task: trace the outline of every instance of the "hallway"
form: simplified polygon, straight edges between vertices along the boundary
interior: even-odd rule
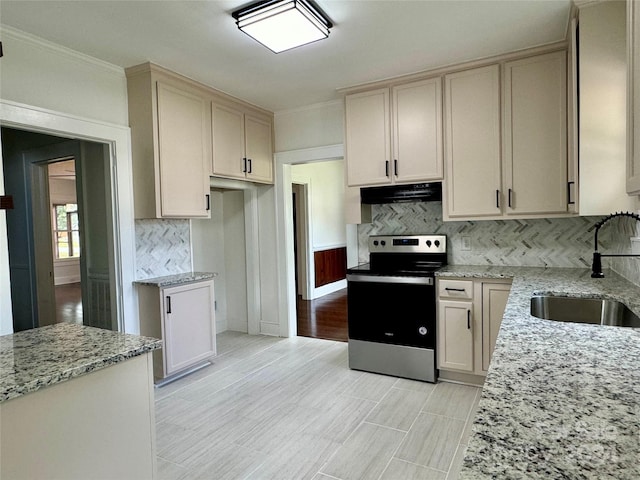
[[[74,283],[70,284],[59,285],[55,287],[56,309],[56,322],[59,323],[65,322],[79,324],[83,324],[82,294],[81,289],[81,283]]]
[[[298,336],[326,339],[346,342],[348,338],[347,313],[347,288],[338,291],[310,301],[304,300],[299,295],[297,298],[297,320]]]

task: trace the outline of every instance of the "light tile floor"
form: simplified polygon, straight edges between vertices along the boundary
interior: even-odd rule
[[[480,394],[480,388],[446,383],[431,384],[352,370],[348,368],[347,343],[299,337],[289,339],[224,332],[218,336],[218,354],[213,365],[156,390],[157,443],[159,476],[163,480],[220,479],[334,480],[377,479],[390,480],[433,479],[457,479]]]

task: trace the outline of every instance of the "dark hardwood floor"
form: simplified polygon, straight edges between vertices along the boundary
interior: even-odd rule
[[[56,320],[58,324],[63,322],[81,324],[83,323],[82,296],[80,283],[72,283],[74,284],[59,285],[55,287],[56,307]]]
[[[298,335],[309,337],[342,341],[346,342],[348,338],[347,313],[347,289],[345,289],[332,293],[311,301],[302,300],[301,296],[297,296],[297,319]]]

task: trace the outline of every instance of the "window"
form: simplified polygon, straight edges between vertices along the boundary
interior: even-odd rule
[[[53,204],[53,229],[54,251],[56,259],[72,258],[76,258],[80,256],[80,241],[78,219],[78,211],[77,204]]]

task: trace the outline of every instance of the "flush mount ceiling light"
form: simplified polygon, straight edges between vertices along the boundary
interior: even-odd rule
[[[307,0],[266,0],[245,7],[232,13],[239,29],[274,52],[277,53],[320,40],[328,37],[330,29],[333,25],[320,10],[320,9]]]

